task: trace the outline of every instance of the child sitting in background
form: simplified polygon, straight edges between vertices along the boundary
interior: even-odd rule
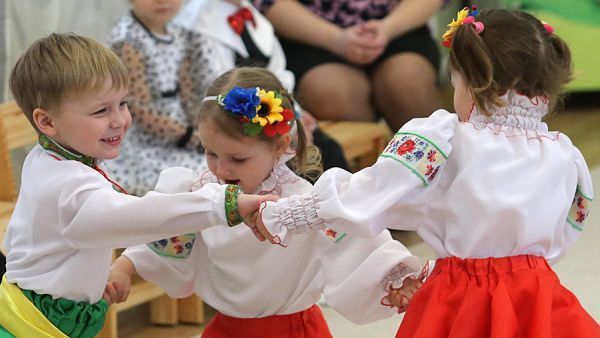
[[[293,93],[295,85],[295,77],[286,67],[286,57],[270,23],[248,0],[190,0],[173,20],[178,24],[189,30],[202,34],[207,45],[203,47],[211,52],[214,56],[206,66],[215,67],[210,74],[213,78],[235,67],[249,66],[256,67],[265,67],[279,78],[288,92]],[[308,113],[303,111],[301,117],[303,123],[310,140],[320,149],[324,168],[338,167],[349,169],[343,153],[339,144],[319,129],[314,118]],[[302,111],[301,107],[296,103],[295,110]]]
[[[431,275],[412,300],[396,337],[600,337],[600,326],[582,307],[577,298],[562,285],[550,265],[558,261],[572,246],[583,230],[593,192],[591,178],[583,156],[565,135],[550,131],[541,118],[554,108],[562,88],[571,78],[571,56],[566,44],[549,26],[527,13],[500,9],[477,12],[464,8],[443,38],[445,45],[452,48],[449,64],[454,92],[455,115],[441,109],[426,119],[414,119],[401,128],[383,152],[376,164],[353,175],[341,170],[331,170],[323,174],[308,195],[290,197],[268,205],[261,214],[268,231],[258,224],[260,233],[288,244],[291,235],[325,227],[354,234],[376,235],[387,225],[395,229],[414,230],[433,248],[439,258]]]
[[[128,82],[127,71],[116,55],[107,48],[90,39],[70,34],[52,34],[35,42],[16,63],[10,75],[10,89],[18,105],[39,134],[39,142],[28,155],[24,162],[19,196],[6,233],[4,245],[7,251],[7,271],[0,285],[0,337],[95,337],[103,326],[108,303],[102,299],[110,269],[113,248],[125,247],[166,237],[219,225],[235,225],[241,221],[238,211],[247,217],[265,197],[238,195],[239,187],[209,184],[194,192],[178,194],[150,193],[141,198],[129,195],[109,177],[101,161],[119,156],[120,145],[131,123],[126,100]]]
[[[181,5],[181,0],[150,1],[146,0],[131,0],[132,10],[119,21],[112,31],[109,40],[110,47],[121,59],[127,68],[130,81],[128,103],[134,119],[128,138],[124,141],[121,156],[106,164],[117,180],[132,194],[141,196],[153,188],[161,171],[172,166],[183,166],[195,170],[203,170],[205,165],[196,127],[197,108],[207,86],[216,75],[212,75],[215,67],[210,64],[214,62],[206,40],[202,35],[193,33],[169,21],[177,12]]]
[[[114,300],[121,301],[126,298],[132,273],[136,271],[143,278],[160,286],[171,296],[180,298],[195,293],[219,312],[202,333],[204,338],[223,337],[267,338],[271,337],[304,338],[331,337],[326,323],[317,304],[322,293],[330,306],[352,321],[364,323],[388,317],[397,312],[387,303],[406,304],[421,282],[417,278],[421,272],[420,261],[386,231],[371,239],[349,236],[331,231],[319,231],[303,237],[286,248],[259,243],[247,226],[223,229],[211,229],[127,249],[113,266],[111,281],[123,286]],[[246,192],[287,196],[311,191],[312,185],[297,175],[309,176],[320,171],[317,160],[307,149],[301,123],[293,113],[293,100],[273,74],[263,68],[236,68],[222,75],[213,82],[201,107],[199,121],[200,137],[205,148],[209,170],[199,175],[186,168],[172,168],[162,172],[156,189],[162,192],[177,193],[194,191],[212,182],[237,184]]]

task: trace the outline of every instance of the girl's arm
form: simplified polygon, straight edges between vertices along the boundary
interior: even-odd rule
[[[120,256],[112,265],[108,281],[103,297],[110,304],[123,302],[127,300],[131,287],[131,280],[134,273],[136,272],[133,264],[126,256]]]
[[[420,260],[411,254],[409,250],[399,242],[392,239],[390,232],[386,230],[373,238],[361,238],[351,235],[346,235],[332,245],[323,257],[323,272],[325,283],[323,293],[328,305],[348,319],[358,324],[363,324],[387,318],[397,313],[397,309],[391,306],[388,296],[392,288],[400,288],[407,278],[418,278],[422,270]]]
[[[593,187],[590,173],[584,158],[580,151],[574,147],[573,160],[576,168],[577,176],[577,187],[574,193],[573,201],[568,213],[564,228],[564,242],[560,247],[559,251],[549,260],[550,265],[556,263],[574,244],[581,235],[585,228],[586,224],[586,220],[589,215],[591,202],[593,199]]]
[[[278,34],[283,37],[332,51],[333,47],[337,44],[338,39],[343,30],[334,24],[314,14],[302,4],[295,0],[276,0],[265,12],[266,17],[270,20]]]
[[[328,170],[319,178],[310,194],[295,196],[267,203],[258,222],[259,229],[268,238],[272,238],[275,243],[286,244],[291,235],[327,227],[342,232],[350,233],[365,237],[371,237],[387,228],[415,230],[421,225],[426,208],[425,194],[429,193],[437,182],[436,177],[443,174],[442,169],[451,150],[451,139],[458,121],[457,116],[439,109],[428,118],[414,119],[399,130],[380,156],[375,164],[354,174],[336,168]]]
[[[134,116],[136,126],[146,132],[166,139],[174,143],[183,138],[187,131],[188,126],[192,121],[188,124],[182,124],[159,113],[153,101],[152,93],[148,85],[144,57],[131,43],[121,41],[111,46],[113,50],[120,58],[126,67],[129,75],[129,87],[130,95],[128,99],[128,105],[130,110]]]

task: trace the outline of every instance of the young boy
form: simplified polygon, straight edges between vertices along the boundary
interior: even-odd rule
[[[127,71],[117,56],[100,44],[90,39],[71,34],[52,34],[35,42],[16,63],[10,75],[10,88],[18,105],[39,133],[39,142],[28,155],[24,163],[19,197],[6,233],[7,271],[0,286],[0,337],[68,337],[94,337],[102,329],[108,303],[102,299],[110,268],[112,248],[125,247],[184,233],[194,232],[220,224],[234,225],[242,221],[240,216],[249,217],[263,197],[238,194],[239,188],[214,184],[195,192],[169,195],[151,192],[143,197],[130,196],[105,173],[101,161],[118,157],[121,143],[132,122],[126,101],[128,84]]]

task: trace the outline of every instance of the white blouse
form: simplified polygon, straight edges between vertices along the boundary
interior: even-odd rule
[[[224,186],[211,184],[193,193],[172,195],[151,192],[141,198],[120,193],[113,189],[112,184],[96,170],[77,161],[65,160],[60,155],[46,151],[38,144],[26,157],[22,173],[23,178],[16,206],[8,226],[4,244],[8,253],[6,259],[6,276],[8,281],[17,284],[20,288],[32,290],[40,294],[49,294],[53,297],[95,303],[101,299],[109,274],[112,256],[112,248],[126,247],[181,233],[196,231],[226,222],[224,207]]]
[[[253,318],[293,313],[304,310],[317,303],[322,293],[328,304],[347,318],[358,323],[364,323],[393,316],[395,309],[380,304],[383,297],[387,295],[386,288],[391,282],[397,288],[405,277],[418,275],[421,270],[420,262],[399,242],[392,239],[387,230],[368,240],[331,231],[317,231],[297,239],[286,248],[258,241],[246,225],[241,224],[232,228],[216,227],[194,234],[190,234],[127,249],[124,253],[133,262],[138,273],[145,279],[157,284],[173,297],[184,297],[196,292],[206,303],[227,315],[242,318]],[[219,181],[209,171],[199,176],[186,168],[172,168],[162,172],[156,190],[172,193],[194,190],[206,183]],[[282,196],[305,193],[312,189],[310,183],[298,177],[283,164],[279,164],[257,192],[278,194]]]
[[[507,105],[489,117],[474,109],[467,122],[459,122],[456,115],[440,109],[427,118],[414,119],[400,129],[373,166],[352,174],[339,169],[327,170],[316,183],[311,193],[268,203],[262,214],[263,221],[278,242],[289,243],[293,234],[307,232],[313,227],[329,227],[336,230],[370,237],[380,232],[384,227],[416,231],[434,250],[439,257],[455,256],[465,258],[501,257],[527,254],[543,256],[552,264],[563,256],[581,234],[593,191],[590,174],[582,155],[566,135],[549,131],[541,118],[547,111],[547,103],[540,98],[532,99],[510,92],[501,97]]]

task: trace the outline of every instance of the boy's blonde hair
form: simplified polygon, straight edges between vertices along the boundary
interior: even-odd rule
[[[72,97],[91,91],[99,90],[107,80],[112,80],[112,88],[120,89],[128,87],[128,79],[127,70],[118,57],[108,48],[92,39],[71,33],[63,34],[52,33],[47,37],[36,40],[17,61],[11,72],[9,80],[9,86],[15,101],[36,129],[32,116],[36,108],[48,109],[57,108],[66,100]]]
[[[267,91],[276,91],[282,95],[282,107],[294,110],[294,102],[292,97],[283,86],[276,76],[266,69],[258,67],[242,67],[233,69],[216,78],[207,90],[206,96],[216,96],[224,93],[237,86],[243,88],[259,87]],[[287,164],[294,172],[312,182],[316,181],[322,172],[320,152],[315,146],[308,146],[303,126],[300,119],[294,120],[297,130],[297,138],[293,142],[292,146],[297,155],[291,160]],[[239,118],[227,113],[215,100],[202,102],[199,114],[199,120],[210,119],[229,136],[235,139],[241,139],[248,136],[244,135],[242,124],[238,122]],[[261,133],[253,137],[258,137],[261,141],[274,144],[281,136],[268,137]]]

